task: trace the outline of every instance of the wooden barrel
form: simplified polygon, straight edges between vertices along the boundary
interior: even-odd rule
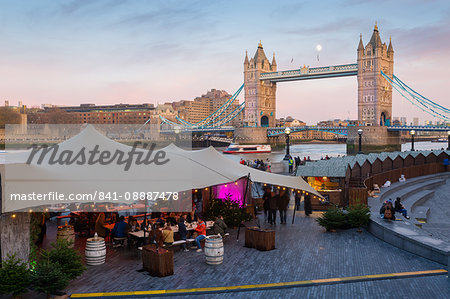
[[[213,236],[209,236],[206,238],[204,251],[206,259],[206,263],[212,265],[217,265],[222,264],[223,260],[224,250],[222,237],[215,235]]]
[[[67,225],[63,225],[65,226],[58,226],[57,237],[57,239],[65,239],[72,242],[72,246],[71,246],[72,248],[75,241],[75,234],[73,226]]]
[[[88,238],[86,244],[85,254],[86,258],[86,264],[89,265],[100,265],[104,263],[105,263],[106,255],[106,247],[105,243],[104,238],[98,237],[96,238]]]

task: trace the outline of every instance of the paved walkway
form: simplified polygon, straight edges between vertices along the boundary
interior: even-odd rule
[[[450,179],[447,179],[445,184],[435,189],[435,195],[423,204],[420,206],[429,207],[430,211],[427,223],[423,224],[422,228],[430,233],[433,237],[441,239],[450,242]]]
[[[124,249],[109,249],[107,263],[96,267],[89,267],[85,273],[68,287],[69,293],[108,292],[211,287],[283,282],[399,272],[417,271],[443,269],[442,265],[399,249],[376,238],[367,232],[359,233],[354,230],[328,233],[315,222],[320,213],[315,213],[310,217],[305,217],[303,212],[298,212],[294,224],[276,225],[276,251],[262,252],[244,247],[244,235],[242,230],[240,240],[236,242],[236,231],[231,231],[231,237],[225,240],[225,249],[224,264],[217,266],[206,265],[203,254],[194,252],[175,252],[175,267],[173,276],[158,278],[152,277],[144,272],[137,272],[141,267],[141,260],[136,251]],[[330,298],[423,298],[446,298],[449,293],[449,280],[444,276],[437,276],[380,281],[375,281],[274,290],[198,296],[198,298],[267,298],[271,296],[283,297]],[[292,221],[292,211],[290,211],[288,223]]]

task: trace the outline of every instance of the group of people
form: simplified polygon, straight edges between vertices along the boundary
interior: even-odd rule
[[[153,212],[151,216],[151,222],[145,219],[139,224],[135,217],[129,215],[127,223],[125,217],[112,214],[108,223],[114,223],[114,227],[111,231],[105,226],[107,225],[105,213],[100,213],[97,219],[95,229],[98,235],[104,238],[111,234],[112,239],[121,238],[127,238],[129,247],[134,241],[129,232],[135,232],[141,230],[149,230],[150,234],[149,238],[150,242],[163,246],[169,246],[173,244],[175,239],[172,227],[177,226],[178,230],[179,239],[185,241],[189,237],[194,238],[197,245],[197,251],[202,251],[201,241],[206,238],[206,223],[201,215],[194,212],[189,213],[169,213]],[[222,216],[219,215],[215,220],[213,227],[214,234],[220,234],[223,238],[226,232],[227,226],[224,221]],[[187,227],[194,222],[197,224],[191,235]],[[189,251],[184,242],[181,246],[184,251]],[[143,242],[140,239],[138,246]]]
[[[242,157],[240,160],[240,164],[243,165],[245,165],[259,170],[271,172],[271,164],[268,158],[264,161],[262,159],[250,160],[244,160]]]
[[[395,214],[395,212],[401,213],[406,219],[410,219],[411,218],[407,215],[407,211],[404,206],[401,202],[401,198],[397,197],[395,202],[394,205],[391,199],[390,199],[384,202],[381,207],[379,212],[381,218],[389,220],[394,220],[396,219]]]

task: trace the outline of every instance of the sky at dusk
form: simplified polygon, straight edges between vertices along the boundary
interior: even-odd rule
[[[221,89],[234,93],[243,82],[243,63],[246,49],[252,57],[260,39],[269,58],[275,51],[278,70],[295,69],[303,65],[316,66],[356,63],[356,52],[361,32],[365,45],[369,40],[377,20],[382,40],[388,44],[391,35],[395,54],[394,74],[420,93],[446,107],[450,106],[449,80],[450,60],[450,1],[261,1],[161,1],[89,0],[63,1],[37,0],[33,1],[1,0],[0,7],[0,103],[8,99],[13,106],[20,100],[28,106],[38,106],[44,103],[63,105],[133,103],[159,103],[178,100],[191,100],[212,88]],[[277,84],[277,117],[292,116],[312,124],[320,120],[357,117],[357,77],[347,77],[282,83]],[[406,116],[409,121],[418,116],[421,121],[435,119],[415,108],[394,91],[393,116]],[[316,47],[322,45],[318,62]]]

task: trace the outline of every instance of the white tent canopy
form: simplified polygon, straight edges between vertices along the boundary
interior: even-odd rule
[[[92,194],[102,192],[115,192],[122,195],[121,199],[116,196],[116,203],[130,203],[129,199],[122,196],[127,192],[179,192],[233,182],[250,174],[250,179],[255,182],[271,184],[305,191],[323,197],[302,179],[298,177],[279,175],[261,171],[240,164],[225,157],[212,147],[206,149],[194,151],[186,151],[172,144],[160,150],[165,156],[158,161],[167,161],[163,164],[132,164],[128,170],[124,169],[125,165],[114,162],[101,164],[75,163],[68,165],[52,164],[50,151],[42,160],[42,164],[37,163],[39,152],[30,164],[26,163],[32,151],[8,152],[0,154],[0,166],[2,182],[2,204],[3,212],[8,212],[28,208],[57,203],[69,203],[74,201],[22,200],[12,200],[11,194],[30,194],[31,192],[45,194],[50,192],[67,194],[74,193]],[[89,125],[76,136],[58,145],[58,155],[66,157],[72,152],[72,157],[84,150],[86,156],[85,163],[88,159],[87,153],[95,147],[101,152],[109,151],[111,156],[121,150],[125,155],[132,150],[131,146],[116,142],[106,137]],[[146,149],[135,149],[143,158],[151,154],[154,159],[157,149],[153,153]],[[92,202],[106,202],[99,198],[95,198]]]

